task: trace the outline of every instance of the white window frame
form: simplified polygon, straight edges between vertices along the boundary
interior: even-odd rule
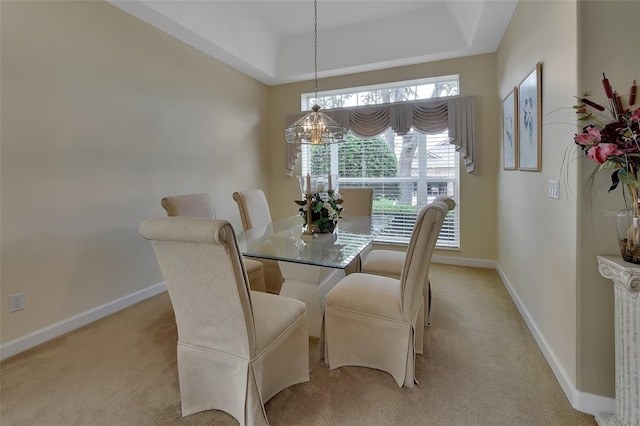
[[[389,89],[413,88],[416,94],[414,98],[408,100],[414,100],[429,99],[429,98],[420,96],[421,90],[418,89],[422,86],[433,85],[439,83],[452,82],[456,82],[459,94],[459,74],[450,75],[411,80],[364,86],[323,91],[317,93],[318,99],[316,99],[316,92],[303,93],[301,96],[301,111],[310,111],[314,104],[315,104],[324,97],[335,97],[343,95],[356,95],[355,103],[351,103],[345,107],[371,105],[371,103],[365,104],[361,104],[359,94],[378,90]],[[319,106],[324,107],[320,101]]]
[[[460,166],[460,159],[458,154],[454,152],[455,164],[455,177],[426,176],[427,166],[427,155],[422,155],[413,160],[419,162],[417,169],[419,174],[417,177],[403,178],[340,178],[340,187],[359,186],[374,181],[378,183],[387,182],[392,183],[408,181],[415,182],[419,192],[427,191],[428,182],[446,182],[449,189],[448,193],[455,199],[459,201]],[[375,90],[414,87],[421,85],[456,81],[459,91],[459,79],[457,75],[440,77],[360,87],[318,92],[318,98],[348,94],[355,95],[359,93]],[[456,250],[460,248],[460,206],[458,201],[458,207],[448,214],[436,246],[440,249],[451,249]],[[402,215],[394,214],[398,222],[403,223],[399,232],[392,231],[380,235],[374,242],[385,244],[407,245],[415,220],[415,216],[411,214]],[[309,145],[302,145],[301,158],[302,174],[306,175],[310,170]],[[316,102],[315,93],[301,94],[302,110],[308,110]],[[338,170],[338,145],[334,144],[331,148],[331,170]],[[426,137],[425,142],[420,144],[418,149],[424,151],[426,147]],[[432,202],[436,195],[427,195],[427,202]],[[417,209],[425,206],[423,202],[416,205]],[[374,207],[374,215],[379,214]]]

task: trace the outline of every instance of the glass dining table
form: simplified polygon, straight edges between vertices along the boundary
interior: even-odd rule
[[[251,257],[340,269],[346,268],[376,237],[385,227],[390,222],[388,218],[365,216],[356,216],[341,218],[334,232],[315,234],[313,238],[303,238],[303,228],[302,217],[294,216],[286,219],[277,221],[265,226],[250,229],[237,234],[238,245],[243,255]]]
[[[303,238],[303,219],[299,215],[278,221],[265,226],[251,229],[237,234],[238,245],[243,255],[248,257],[276,261],[284,279],[279,295],[297,299],[306,303],[309,329],[309,336],[320,337],[325,295],[346,275],[345,268],[354,262],[358,262],[360,253],[370,245],[390,221],[389,219],[364,216],[342,217],[333,233],[317,234],[312,238]]]

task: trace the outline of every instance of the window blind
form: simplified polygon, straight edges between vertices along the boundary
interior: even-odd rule
[[[338,170],[339,188],[356,187],[371,187],[374,194],[373,215],[390,217],[391,223],[375,242],[390,244],[408,244],[418,212],[439,195],[449,195],[458,201],[459,156],[455,147],[449,143],[448,131],[431,134],[420,133],[413,129],[401,136],[389,129],[375,137],[363,139],[350,133],[344,143],[321,146],[303,146],[301,159],[303,174],[319,175]],[[459,248],[459,224],[458,209],[453,209],[446,217],[437,243],[438,247]]]

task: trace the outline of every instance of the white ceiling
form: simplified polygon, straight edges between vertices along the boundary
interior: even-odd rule
[[[326,77],[480,54],[496,51],[515,8],[519,0],[318,0],[318,78]],[[269,85],[314,79],[314,6],[311,0],[109,0],[112,4],[200,50]]]

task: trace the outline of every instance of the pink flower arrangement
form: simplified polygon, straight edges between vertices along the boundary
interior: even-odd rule
[[[640,108],[634,108],[637,87],[634,79],[628,98],[629,107],[625,109],[620,96],[613,89],[603,73],[603,85],[609,104],[607,108],[590,100],[586,97],[578,98],[580,103],[574,107],[579,115],[579,120],[587,123],[582,132],[574,136],[574,142],[586,153],[586,157],[598,164],[591,176],[592,180],[597,172],[604,169],[612,169],[610,191],[616,189],[623,182],[623,196],[631,195],[631,206],[629,215],[624,211],[616,216],[619,246],[623,259],[640,265],[640,212],[639,195],[640,183],[638,179],[640,170]],[[603,114],[608,109],[610,116]]]
[[[618,156],[623,154],[623,151],[617,148],[617,145],[610,143],[598,143],[587,150],[587,157],[601,164],[606,162],[610,156]]]
[[[579,115],[579,121],[587,123],[582,133],[575,135],[574,142],[585,152],[586,157],[598,163],[594,174],[603,169],[613,169],[611,178],[612,184],[609,191],[614,190],[620,182],[627,185],[633,197],[634,207],[638,209],[638,191],[640,184],[638,179],[640,168],[640,108],[631,108],[635,104],[636,86],[635,79],[631,87],[629,98],[629,105],[627,109],[623,108],[621,97],[612,88],[608,80],[603,74],[603,86],[609,102],[609,109],[590,100],[586,97],[578,98],[580,102],[574,107]],[[608,109],[610,116],[600,114]]]

